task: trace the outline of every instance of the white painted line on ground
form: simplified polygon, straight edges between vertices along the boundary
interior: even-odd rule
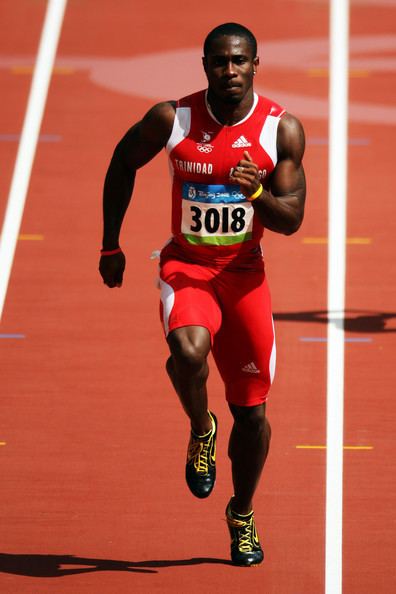
[[[326,502],[325,594],[342,594],[343,469],[344,381],[344,321],[345,299],[347,176],[348,72],[349,24],[349,0],[332,0],[330,15],[330,79],[329,102],[330,106],[329,119],[329,192],[328,299],[329,320],[328,325],[327,374]]]
[[[8,287],[14,256],[21,223],[40,129],[46,102],[50,80],[64,16],[67,0],[49,0],[39,46],[22,132],[12,179],[3,226],[0,238],[0,319],[1,319]]]

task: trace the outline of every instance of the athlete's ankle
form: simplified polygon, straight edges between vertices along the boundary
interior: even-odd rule
[[[252,502],[251,500],[247,502],[238,498],[238,497],[234,495],[231,500],[230,504],[230,508],[232,512],[234,512],[239,515],[249,515],[251,512],[253,508],[252,507]]]
[[[191,420],[191,429],[193,433],[196,437],[204,437],[214,429],[212,418],[208,412],[202,419],[197,419]]]

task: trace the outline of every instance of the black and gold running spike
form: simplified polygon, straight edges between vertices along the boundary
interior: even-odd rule
[[[234,565],[243,566],[254,566],[260,564],[264,558],[264,554],[260,544],[255,524],[253,511],[246,515],[242,515],[238,514],[231,509],[232,498],[226,509],[226,518],[231,538],[231,558]]]
[[[212,428],[208,433],[203,436],[196,436],[192,430],[188,447],[186,465],[185,471],[187,484],[191,492],[198,498],[205,498],[209,496],[214,486],[216,475],[216,468],[215,464],[216,458],[216,448],[217,420],[214,414],[208,411],[212,422]]]

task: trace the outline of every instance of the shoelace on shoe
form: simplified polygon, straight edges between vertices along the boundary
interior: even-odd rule
[[[189,463],[192,459],[196,472],[202,474],[207,474],[208,470],[208,459],[209,455],[210,437],[205,441],[196,440],[192,438],[188,451],[188,457]]]
[[[230,526],[237,528],[241,532],[238,532],[238,549],[242,552],[248,552],[252,551],[254,547],[253,536],[253,516],[247,521],[239,520],[232,517],[228,516],[228,522]]]

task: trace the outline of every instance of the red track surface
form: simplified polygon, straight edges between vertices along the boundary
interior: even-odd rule
[[[166,160],[162,155],[140,173],[122,242],[129,259],[123,290],[105,290],[96,271],[101,230],[100,190],[110,154],[119,136],[154,102],[152,96],[116,92],[91,80],[89,65],[79,67],[75,58],[131,58],[185,48],[199,48],[208,29],[225,20],[238,20],[252,28],[261,42],[327,37],[328,9],[326,1],[310,0],[254,2],[242,10],[240,2],[156,4],[137,8],[129,0],[69,1],[58,54],[60,68],[53,76],[41,134],[60,135],[57,142],[39,142],[21,233],[43,235],[43,240],[19,241],[0,332],[24,334],[24,339],[1,339],[0,461],[2,470],[0,518],[0,590],[2,594],[88,593],[93,594],[172,592],[185,593],[253,591],[268,594],[320,594],[324,588],[325,451],[296,449],[297,445],[325,444],[325,344],[299,340],[326,335],[326,246],[303,242],[307,238],[327,236],[327,122],[316,112],[300,114],[307,133],[306,169],[309,187],[306,220],[300,233],[288,238],[267,233],[264,243],[277,323],[278,367],[269,407],[273,430],[272,449],[255,503],[257,520],[267,557],[262,567],[246,571],[228,565],[229,541],[223,516],[232,485],[226,453],[230,420],[217,373],[213,368],[210,380],[211,405],[220,419],[218,483],[209,501],[194,500],[183,483],[183,469],[188,426],[163,370],[166,350],[157,314],[156,263],[148,258],[168,237],[169,204]],[[395,350],[394,165],[393,139],[396,120],[386,126],[385,109],[378,107],[378,124],[352,118],[349,179],[348,236],[370,238],[370,244],[349,245],[347,280],[347,337],[369,339],[346,346],[346,445],[373,446],[373,450],[345,451],[344,594],[387,593],[395,591],[395,412]],[[31,76],[17,66],[32,64],[37,48],[46,2],[2,2],[1,89],[0,135],[20,133]],[[281,91],[326,99],[327,78],[304,63],[290,69],[263,65],[256,83]],[[351,77],[351,100],[394,108],[395,72],[370,68]],[[352,1],[351,35],[390,35],[394,30],[396,8],[381,2]],[[175,62],[157,59],[126,72],[138,89],[156,77],[164,81],[157,98],[171,99]],[[4,211],[18,143],[1,141],[0,217]],[[386,48],[369,56],[388,58],[393,54]]]

